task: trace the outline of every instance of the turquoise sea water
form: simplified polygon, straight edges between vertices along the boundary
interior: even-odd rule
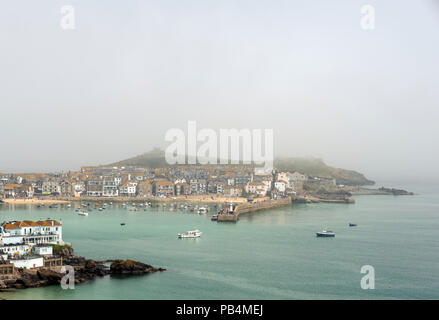
[[[94,209],[87,218],[79,216],[71,209],[54,209],[4,205],[0,205],[0,220],[54,218],[63,220],[63,240],[72,243],[77,254],[94,259],[131,258],[159,267],[168,268],[166,272],[142,276],[100,278],[86,284],[77,285],[74,290],[65,290],[57,286],[0,293],[0,298],[13,299],[439,299],[439,193],[430,187],[401,186],[420,194],[413,196],[356,196],[356,204],[318,204],[300,205],[243,215],[237,224],[211,222],[210,217],[187,212],[172,212],[154,209],[131,211],[116,207],[100,212]],[[361,275],[360,270],[363,265],[372,265],[375,269],[375,290],[363,290],[360,286]],[[195,228],[204,232],[200,239],[177,239],[177,233]],[[316,238],[315,233],[326,227],[337,233],[335,238]],[[348,222],[358,223],[358,227],[348,228]]]

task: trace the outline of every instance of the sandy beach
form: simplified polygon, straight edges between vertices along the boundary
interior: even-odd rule
[[[146,198],[130,197],[92,197],[70,198],[62,197],[64,198],[28,199],[18,199],[8,198],[2,199],[5,203],[16,204],[60,204],[81,201],[106,202],[112,201],[113,202],[141,202],[145,201],[160,202],[176,202],[199,203],[246,203],[248,202],[247,198],[241,197],[210,196],[205,195],[189,195],[185,196],[178,196],[165,198],[159,197]],[[269,199],[267,196],[262,198],[256,198],[252,201],[254,202],[264,201]]]

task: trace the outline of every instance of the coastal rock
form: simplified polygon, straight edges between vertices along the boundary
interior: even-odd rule
[[[155,268],[150,265],[145,264],[143,263],[128,259],[129,260],[117,260],[113,261],[110,267],[110,270],[111,274],[142,274],[159,271],[163,271],[166,269],[159,268]]]
[[[52,270],[46,269],[42,269],[37,272],[37,275],[41,282],[42,281],[46,283],[46,285],[48,285],[59,284],[64,274],[56,272]]]
[[[64,265],[69,265],[73,267],[75,271],[75,283],[77,284],[86,282],[91,279],[111,274],[129,274],[136,275],[145,274],[158,271],[163,271],[166,269],[156,268],[146,264],[132,260],[112,260],[111,268],[109,268],[102,262],[78,256],[67,255],[64,259]],[[62,279],[65,274],[46,268],[41,268],[38,270],[31,270],[19,269],[19,273],[12,278],[0,280],[0,290],[12,288],[17,289],[32,288],[53,285],[59,285]]]
[[[66,257],[70,257],[74,256],[74,251],[72,247],[71,246],[67,246],[57,247],[55,246],[53,249],[54,256],[55,255],[65,258]]]

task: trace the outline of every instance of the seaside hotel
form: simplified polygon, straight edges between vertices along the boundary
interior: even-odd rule
[[[0,227],[0,262],[8,262],[12,264],[17,268],[28,268],[28,269],[46,266],[53,253],[52,245],[63,245],[62,234],[62,223],[51,219],[43,221],[19,221],[3,222]]]

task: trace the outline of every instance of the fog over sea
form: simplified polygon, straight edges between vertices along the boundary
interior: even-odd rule
[[[21,205],[0,205],[1,220],[20,219],[36,220],[49,217],[62,220],[64,241],[71,242],[77,254],[93,259],[131,258],[159,267],[166,267],[168,271],[142,276],[104,277],[76,286],[74,290],[63,290],[60,286],[0,292],[0,298],[7,299],[439,299],[439,186],[408,183],[381,183],[377,186],[399,187],[415,192],[415,196],[355,196],[356,204],[317,204],[299,205],[242,215],[236,224],[211,222],[210,215],[215,212],[213,206],[207,216],[189,212],[154,209],[130,211],[117,204],[101,212],[94,210],[86,217],[78,216],[73,209],[52,209]],[[364,264],[375,267],[375,290],[361,290],[360,281],[363,276],[359,271]],[[177,233],[199,228],[204,233],[200,239],[177,239]],[[336,233],[336,238],[317,238],[314,233],[326,227]],[[358,227],[348,227],[349,222],[358,223]]]

